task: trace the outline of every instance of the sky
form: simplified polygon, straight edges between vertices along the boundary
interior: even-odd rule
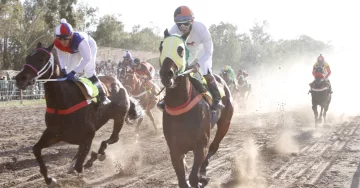
[[[334,45],[336,50],[345,51],[357,51],[357,45],[360,41],[360,12],[356,0],[285,0],[236,0],[206,0],[155,0],[151,1],[147,0],[131,0],[127,1],[109,0],[85,0],[92,6],[99,7],[100,16],[113,13],[122,15],[121,20],[125,25],[126,31],[131,31],[132,26],[138,24],[142,26],[148,26],[155,25],[159,27],[161,33],[167,28],[171,28],[173,24],[173,13],[178,6],[185,5],[189,6],[193,11],[195,15],[195,20],[202,22],[209,27],[212,24],[218,24],[222,21],[231,23],[237,25],[239,32],[248,32],[253,25],[255,21],[267,20],[269,23],[268,31],[275,40],[280,39],[294,39],[303,34],[307,35],[315,39],[324,41]]]

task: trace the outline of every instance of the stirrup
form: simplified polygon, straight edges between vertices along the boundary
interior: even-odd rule
[[[222,104],[221,100],[219,103],[215,104],[214,103],[211,107],[212,110],[221,110],[226,107]]]
[[[107,105],[111,103],[110,99],[108,99],[105,95],[105,98],[103,98],[99,96],[98,101],[99,101],[99,105],[102,106]]]
[[[165,105],[164,100],[160,100],[157,104],[157,107],[161,110],[163,111],[165,107]]]

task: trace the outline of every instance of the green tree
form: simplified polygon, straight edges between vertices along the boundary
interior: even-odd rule
[[[220,22],[220,24],[218,25],[211,25],[209,29],[210,33],[211,33],[214,46],[213,59],[213,64],[214,68],[219,68],[225,65],[229,65],[233,66],[235,62],[237,62],[240,58],[240,56],[241,52],[239,35],[237,33],[237,27],[229,23]]]
[[[128,35],[124,30],[124,25],[119,19],[120,15],[116,16],[115,14],[109,14],[102,17],[101,17],[98,25],[96,30],[93,35],[94,38],[99,46],[116,47],[118,48],[124,45],[125,40],[128,36]]]
[[[41,5],[43,4],[47,7],[47,11],[45,15],[44,14],[45,21],[50,29],[52,29],[56,27],[60,22],[61,17],[62,18],[66,18],[67,22],[69,23],[75,28],[77,27],[76,16],[76,12],[73,8],[74,4],[75,6],[77,2],[77,0],[39,0]]]
[[[96,29],[96,26],[98,22],[98,11],[99,11],[98,7],[92,7],[86,2],[83,1],[78,4],[76,11],[77,28],[79,31],[90,32]]]
[[[130,37],[126,39],[126,41],[124,45],[124,48],[131,49],[139,50],[152,51],[158,51],[159,45],[162,38],[159,36],[155,34],[154,28],[151,28],[147,27],[140,30],[141,26],[139,25],[135,25],[134,27],[133,25],[133,30],[130,34]]]

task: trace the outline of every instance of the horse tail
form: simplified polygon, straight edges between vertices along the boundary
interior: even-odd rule
[[[143,108],[142,108],[137,100],[132,97],[128,97],[130,98],[130,108],[128,113],[128,117],[133,120],[144,117],[144,112]]]

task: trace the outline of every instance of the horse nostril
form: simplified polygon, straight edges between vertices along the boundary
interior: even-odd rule
[[[168,76],[170,78],[172,78],[174,74],[173,71],[169,71]]]

